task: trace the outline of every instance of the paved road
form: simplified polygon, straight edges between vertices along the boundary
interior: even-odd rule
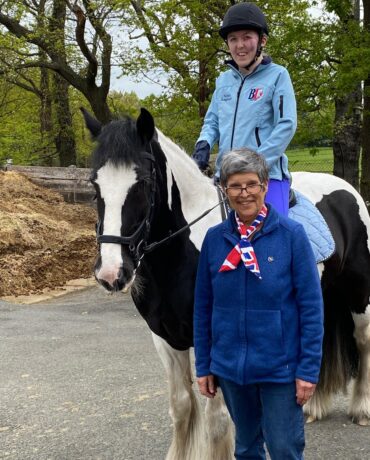
[[[109,296],[96,287],[32,306],[15,305],[0,301],[0,459],[33,460],[83,460],[87,459],[122,460],[163,460],[171,438],[171,424],[167,412],[167,388],[162,366],[153,348],[149,332],[144,322],[138,315],[127,295]],[[359,427],[352,424],[345,414],[347,398],[338,397],[332,415],[324,421],[306,426],[307,439],[306,460],[336,459],[370,460],[370,427]]]

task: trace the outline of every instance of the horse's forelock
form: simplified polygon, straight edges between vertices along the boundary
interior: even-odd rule
[[[135,121],[128,117],[127,117],[121,119],[112,121],[107,125],[105,125],[97,139],[98,144],[93,155],[93,169],[97,170],[109,161],[115,166],[125,165],[129,166],[134,163],[138,163],[138,155],[141,149],[141,142],[137,133]]]

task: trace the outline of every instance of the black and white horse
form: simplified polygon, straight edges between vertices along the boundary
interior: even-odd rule
[[[95,269],[95,277],[109,292],[130,289],[134,303],[152,331],[154,342],[168,375],[170,396],[170,413],[174,426],[174,437],[166,459],[175,460],[227,460],[233,458],[232,427],[220,393],[214,400],[207,400],[204,416],[194,393],[189,351],[193,344],[192,335],[193,291],[199,250],[207,229],[221,220],[220,210],[216,208],[190,227],[186,226],[218,202],[217,192],[211,181],[200,173],[194,162],[175,144],[155,129],[153,118],[143,109],[137,121],[128,118],[114,121],[103,127],[85,111],[85,122],[98,144],[93,156],[93,170],[92,181],[96,189],[99,221],[98,229],[100,249]],[[331,395],[345,390],[350,380],[354,378],[353,394],[349,410],[354,421],[360,424],[369,424],[370,417],[370,219],[365,205],[359,194],[347,183],[333,176],[301,172],[293,174],[293,186],[304,194],[320,209],[335,239],[336,251],[330,259],[319,265],[325,302],[325,331],[323,364],[319,384],[313,399],[306,407],[310,420],[320,419],[329,412]],[[159,245],[154,244],[183,228],[180,234]]]

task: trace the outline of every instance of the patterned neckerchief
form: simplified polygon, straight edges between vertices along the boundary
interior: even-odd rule
[[[242,259],[245,267],[253,273],[260,279],[262,279],[259,268],[255,252],[251,243],[248,239],[257,229],[261,224],[267,215],[268,210],[265,204],[263,205],[258,215],[251,225],[247,226],[239,219],[235,212],[235,216],[239,232],[241,236],[240,240],[230,252],[223,263],[219,271],[220,272],[235,270]]]

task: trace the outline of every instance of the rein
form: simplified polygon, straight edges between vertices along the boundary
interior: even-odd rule
[[[215,205],[204,212],[198,217],[188,224],[178,230],[174,233],[170,233],[168,236],[161,240],[157,242],[154,242],[148,245],[145,245],[143,249],[143,255],[150,252],[154,250],[163,244],[167,243],[168,242],[191,227],[193,225],[199,221],[207,215],[214,209],[218,206],[225,202],[226,198],[226,196],[224,199],[219,202]]]
[[[217,204],[205,211],[198,217],[188,224],[173,233],[170,232],[166,237],[159,241],[148,244],[147,240],[149,236],[154,213],[156,188],[156,180],[155,157],[154,157],[151,144],[149,144],[151,152],[142,152],[143,157],[147,159],[151,162],[151,167],[150,180],[151,184],[150,195],[150,203],[145,217],[133,234],[129,236],[101,235],[101,221],[98,222],[96,230],[97,234],[97,241],[99,244],[106,243],[119,244],[123,246],[128,246],[129,250],[136,261],[138,266],[144,255],[167,243],[188,229],[207,215],[218,206],[222,205],[225,201],[226,197],[221,200]]]

